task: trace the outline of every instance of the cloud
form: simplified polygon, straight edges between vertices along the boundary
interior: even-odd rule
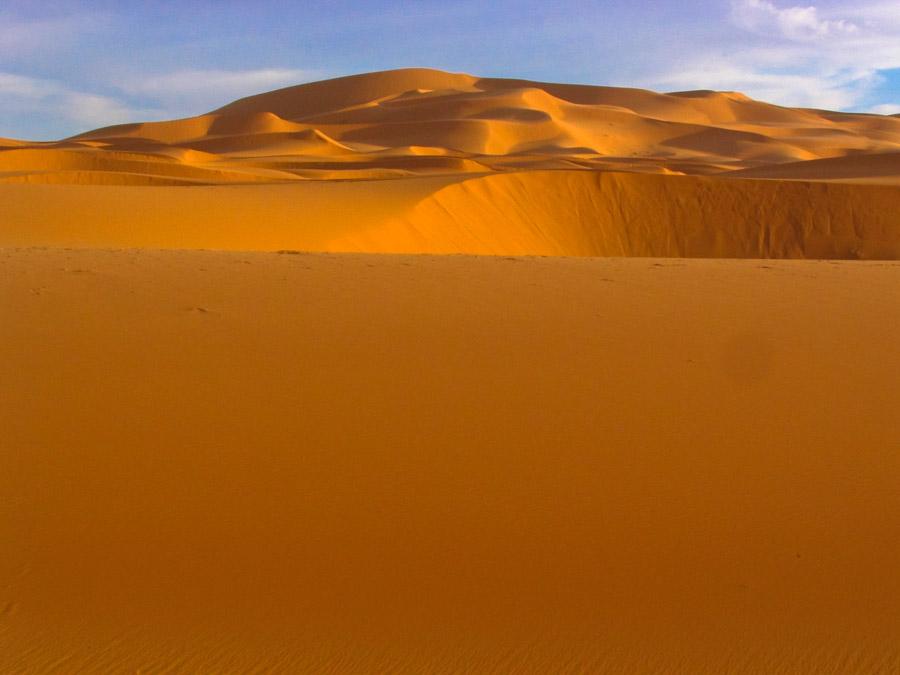
[[[116,11],[100,12],[80,0],[43,6],[0,2],[0,134],[16,135],[26,128],[30,135],[57,136],[95,127],[130,121],[162,119],[199,114],[227,103],[236,98],[315,79],[318,74],[312,71],[280,67],[249,69],[180,69],[159,73],[128,58],[116,59],[124,43],[119,38],[134,27],[128,15]]]
[[[144,119],[158,118],[163,111],[157,109],[135,107],[114,97],[71,89],[55,80],[28,77],[16,74],[0,72],[0,119],[28,118],[46,120],[57,123],[62,120],[70,127],[82,129]]]
[[[743,92],[757,99],[787,106],[832,109],[840,109],[853,106],[868,85],[865,77],[857,81],[853,76],[826,78],[813,74],[789,73],[767,73],[739,63],[719,63],[696,64],[698,65],[654,78],[653,83],[654,88],[672,91],[697,88],[697,83],[705,83],[703,87],[719,90]]]
[[[278,68],[232,71],[224,70],[183,70],[161,75],[148,76],[137,82],[123,84],[122,89],[131,93],[160,95],[203,93],[215,93],[231,95],[237,92],[248,91],[259,93],[268,89],[304,82],[314,75],[313,71]]]
[[[79,131],[121,123],[165,119],[199,114],[237,98],[309,80],[314,77],[313,71],[281,68],[252,70],[184,70],[148,76],[134,75],[118,85],[108,85],[103,93],[72,88],[57,80],[31,77],[0,71],[0,119],[14,125],[22,119],[40,119],[46,127],[66,128]]]
[[[104,30],[109,25],[109,18],[104,15],[88,12],[81,12],[76,15],[37,19],[21,19],[8,12],[0,11],[0,56],[7,60],[18,59],[40,53],[53,52],[67,48],[77,42],[78,38],[86,34]]]
[[[291,85],[307,82],[318,77],[316,71],[284,68],[268,68],[251,70],[182,70],[161,74],[123,78],[115,86],[129,95],[149,99],[176,114],[198,114],[227,103],[237,98]]]
[[[152,119],[157,119],[165,115],[165,111],[155,108],[141,108],[132,106],[113,97],[96,94],[74,91],[67,91],[59,98],[59,102],[64,110],[67,118],[80,125],[93,128],[128,122]]]
[[[900,114],[900,104],[890,103],[871,106],[866,112],[882,115],[895,115]]]
[[[879,27],[889,29],[895,29],[900,28],[900,5],[894,0],[858,0],[852,3],[842,2],[838,5],[841,16],[864,27]]]
[[[709,45],[699,47],[683,58],[676,68],[664,68],[643,78],[642,85],[659,89],[709,88],[741,91],[755,98],[792,106],[837,109],[860,109],[878,103],[875,93],[884,80],[881,71],[900,67],[900,5],[881,2],[855,3],[851,9],[844,3],[819,6],[782,6],[769,0],[732,0],[730,7],[730,28],[726,26],[719,36],[710,35]]]
[[[732,3],[732,16],[736,23],[746,29],[766,33],[776,32],[791,40],[811,40],[856,33],[860,29],[856,24],[844,19],[829,20],[820,18],[818,9],[814,6],[801,7],[797,6],[781,9],[768,0],[737,0]]]
[[[27,77],[9,73],[0,72],[0,100],[7,104],[37,100],[60,90],[60,86],[54,82]]]

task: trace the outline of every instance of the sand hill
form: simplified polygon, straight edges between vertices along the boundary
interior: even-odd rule
[[[242,99],[204,115],[175,121],[118,125],[53,143],[0,142],[0,245],[136,246],[357,251],[534,254],[894,258],[900,248],[900,120],[894,117],[784,108],[756,101],[734,92],[697,91],[661,94],[643,90],[479,78],[419,68],[354,76],[297,86]]]

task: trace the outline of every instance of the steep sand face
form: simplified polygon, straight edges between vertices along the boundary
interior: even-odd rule
[[[452,253],[567,255],[588,256],[659,256],[682,257],[900,259],[900,190],[890,187],[756,181],[742,182],[693,177],[671,177],[643,174],[538,171],[489,176],[450,183],[417,204],[401,218],[386,224],[352,231],[328,244],[334,250]]]
[[[143,251],[31,250],[0,251],[0,316],[0,370],[0,672],[318,672],[895,673],[900,667],[900,468],[897,384],[900,374],[899,304],[899,264],[674,260],[302,255]]]
[[[900,225],[900,121],[896,117],[786,108],[755,101],[735,92],[692,91],[663,94],[643,90],[485,78],[408,68],[301,85],[245,98],[206,114],[187,119],[111,126],[55,143],[0,142],[0,187],[3,191],[0,244],[136,245],[476,253],[821,257],[896,257]],[[748,184],[747,178],[889,186],[883,189]],[[341,181],[369,184],[344,191],[329,185]],[[72,201],[78,201],[105,214],[101,219]],[[206,185],[214,192],[174,190]],[[64,185],[78,185],[83,191],[76,198]],[[689,181],[676,176],[705,176],[711,180]],[[361,194],[365,209],[349,201]],[[666,176],[662,182],[636,174]],[[59,241],[46,233],[67,232]]]
[[[527,171],[471,177],[445,176],[386,181],[309,181],[296,185],[246,185],[193,187],[77,186],[0,186],[0,246],[55,245],[89,247],[129,247],[429,253],[466,253],[503,255],[650,256],[893,259],[900,257],[900,189],[890,186],[774,181],[725,181],[713,178],[579,171]]]

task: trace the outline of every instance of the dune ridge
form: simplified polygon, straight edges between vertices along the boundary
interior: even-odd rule
[[[546,83],[512,79],[484,78],[424,69],[406,69],[352,76],[299,85],[244,98],[198,117],[172,121],[118,125],[81,134],[65,141],[40,145],[51,157],[60,147],[98,153],[115,161],[108,153],[137,151],[165,157],[174,150],[197,149],[209,152],[215,162],[253,176],[260,161],[269,169],[281,164],[286,172],[273,180],[316,175],[313,156],[335,154],[348,169],[355,163],[409,157],[406,147],[419,147],[419,154],[452,155],[475,161],[483,169],[499,171],[515,168],[577,168],[701,174],[718,174],[788,162],[897,151],[900,146],[900,123],[894,117],[785,108],[760,102],[734,92],[697,91],[662,94],[639,89]],[[428,169],[411,164],[408,173],[420,173]],[[297,173],[309,163],[313,173]]]
[[[900,121],[896,117],[786,108],[753,100],[737,92],[691,91],[662,94],[644,90],[479,77],[422,69],[403,69],[309,83],[244,98],[194,118],[110,126],[57,142],[0,141],[1,245],[191,246],[230,249],[298,248],[319,251],[432,252],[512,254],[726,256],[878,258],[897,256],[900,236]],[[359,196],[366,208],[339,200]],[[92,220],[89,204],[106,215]],[[355,185],[345,191],[333,186],[341,181]],[[75,185],[83,191],[77,198],[66,187]]]

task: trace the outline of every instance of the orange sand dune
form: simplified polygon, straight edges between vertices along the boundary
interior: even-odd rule
[[[827,257],[896,257],[900,230],[900,118],[778,107],[732,92],[693,91],[663,94],[642,90],[476,77],[419,68],[360,75],[301,85],[245,98],[203,115],[172,121],[128,124],[100,129],[55,143],[0,141],[1,245],[191,246],[239,249],[300,248],[325,251],[357,251],[625,255]],[[749,182],[747,177],[853,185],[843,188]],[[341,180],[356,184],[347,191],[332,187]]]
[[[602,169],[610,161],[636,158],[650,160],[643,169],[659,171],[677,161],[685,174],[695,162],[705,174],[711,162],[726,170],[791,161],[900,150],[900,121],[890,117],[783,108],[756,101],[736,93],[707,91],[660,94],[643,90],[483,78],[423,69],[410,69],[361,75],[297,86],[242,99],[203,116],[170,122],[123,125],[82,134],[71,141],[104,142],[104,149],[159,146],[210,147],[226,163],[235,146],[242,147],[241,163],[254,164],[247,152],[257,147],[259,157],[270,156],[278,137],[287,143],[299,133],[315,134],[362,161],[375,150],[381,158],[392,156],[391,150],[413,145],[443,148],[492,167],[500,154],[500,169],[511,155],[533,166],[565,155]],[[297,169],[308,153],[297,148],[291,167]]]
[[[900,425],[900,324],[900,263],[261,254],[259,252],[0,250],[0,668],[1,672],[630,673],[896,673],[900,668]]]
[[[894,186],[754,180],[739,181],[702,177],[580,171],[533,171],[424,177],[395,180],[332,181],[310,180],[296,184],[162,187],[74,185],[0,185],[0,246],[128,247],[431,253],[470,253],[504,255],[651,256],[900,259],[900,190]]]
[[[844,182],[848,183],[853,182],[873,184],[878,183],[894,185],[900,185],[900,151],[887,153],[856,155],[775,165],[742,170],[733,174],[743,177]]]

